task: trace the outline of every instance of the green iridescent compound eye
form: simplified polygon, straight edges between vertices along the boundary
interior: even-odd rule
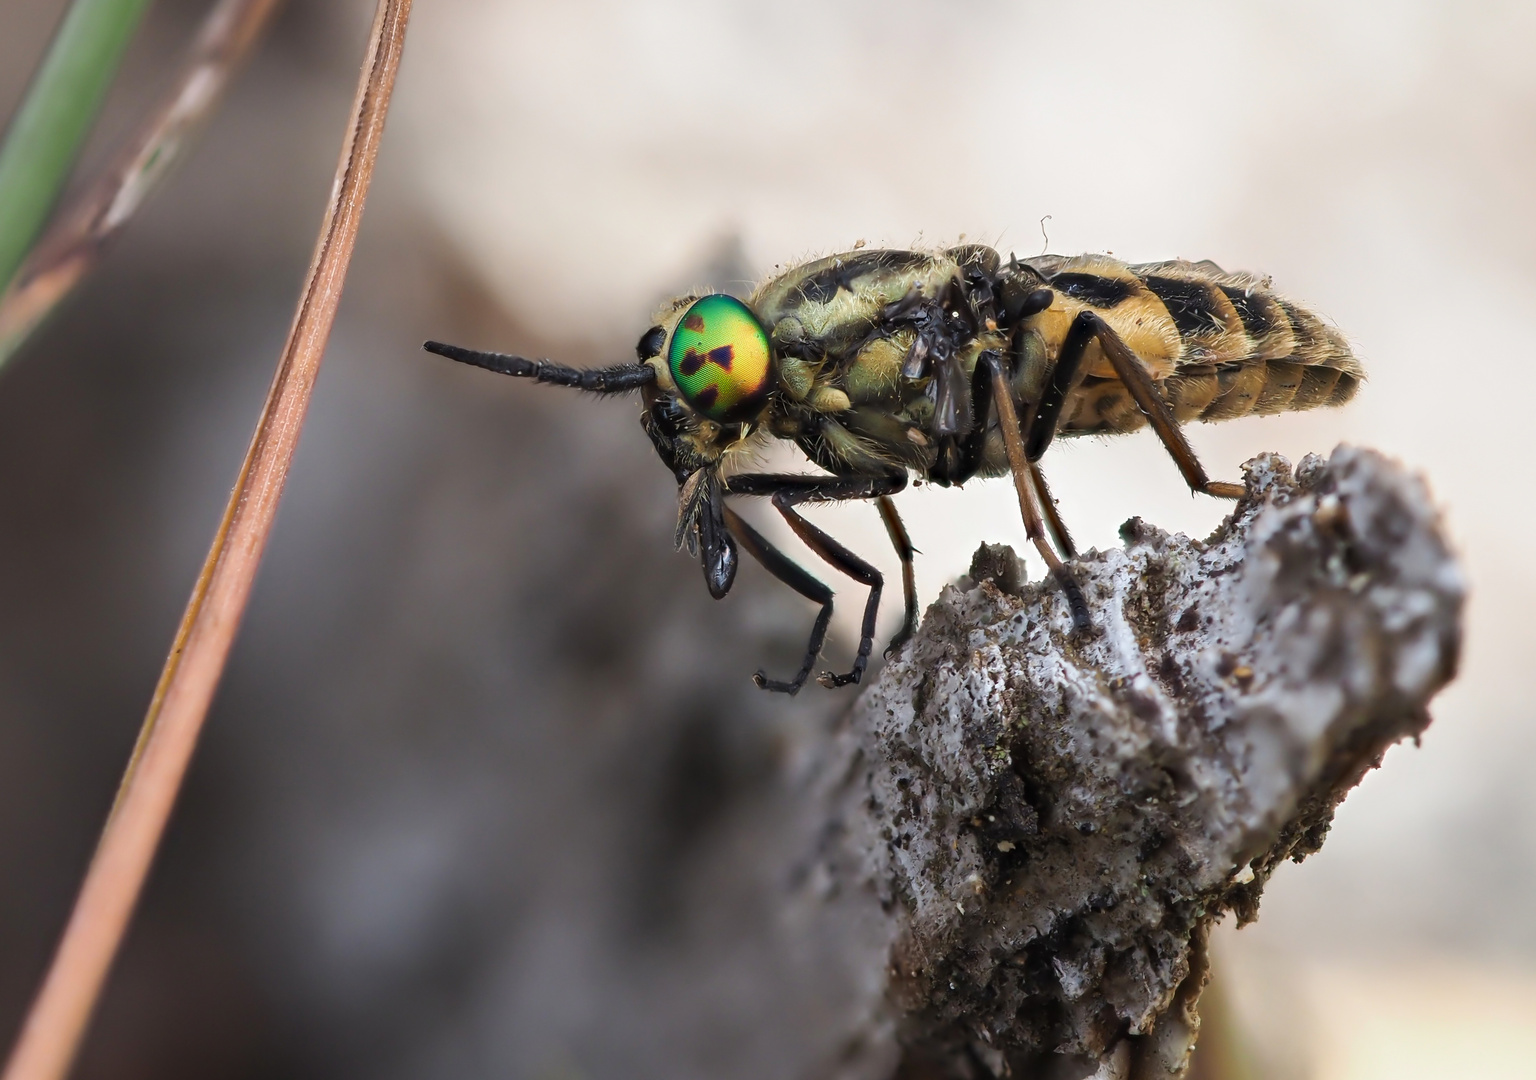
[[[773,382],[773,368],[768,336],[748,306],[728,295],[715,294],[698,299],[686,312],[672,335],[667,356],[670,373],[682,396],[696,412],[715,422],[730,423],[752,418],[760,409]]]

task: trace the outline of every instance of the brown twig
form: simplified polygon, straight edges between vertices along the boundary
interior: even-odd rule
[[[274,13],[279,0],[218,0],[195,40],[176,85],[109,169],[67,207],[31,252],[0,301],[0,365],[96,264],[104,247],[137,211],[146,197],[190,144],[198,129],[209,118],[227,86]]]
[[[139,895],[229,653],[275,513],[334,318],[358,230],[401,55],[411,0],[379,0],[357,95],[317,247],[274,380],[221,523],[176,635],[122,784],[56,954],[3,1075],[3,1080],[60,1080],[66,1074]]]

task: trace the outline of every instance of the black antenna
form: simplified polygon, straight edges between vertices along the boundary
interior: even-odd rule
[[[450,359],[514,377],[531,378],[538,382],[571,387],[602,394],[627,392],[655,382],[656,374],[652,366],[641,364],[624,364],[598,369],[577,369],[542,360],[532,360],[515,355],[473,350],[428,340],[422,347],[427,351]]]

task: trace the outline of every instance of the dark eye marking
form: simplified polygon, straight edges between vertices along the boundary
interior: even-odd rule
[[[717,386],[712,385],[705,388],[695,396],[694,401],[699,411],[708,412],[715,404],[719,395],[719,390]]]
[[[1050,285],[1067,295],[1097,308],[1107,309],[1115,307],[1130,297],[1134,290],[1130,282],[1089,273],[1067,272],[1058,274],[1050,279]]]
[[[642,335],[636,347],[636,353],[639,360],[646,361],[660,354],[666,339],[666,330],[660,326],[653,326]]]
[[[688,349],[677,367],[683,377],[692,377],[707,363],[712,363],[726,371],[730,371],[734,357],[733,345],[727,344],[715,348],[702,355],[692,348]]]
[[[689,330],[695,332],[703,332],[705,325],[704,319],[698,313],[690,313],[684,321],[684,327]]]
[[[1158,276],[1149,276],[1144,279],[1147,286],[1162,301],[1172,317],[1181,336],[1191,336],[1225,328],[1225,322],[1216,308],[1216,300],[1203,284]]]

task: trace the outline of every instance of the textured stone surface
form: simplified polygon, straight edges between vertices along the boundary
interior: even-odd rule
[[[885,963],[860,1053],[850,1053],[849,1073],[879,1074],[900,1053],[905,1076],[1171,1077],[1183,1074],[1198,1023],[1194,1006],[1205,979],[1204,944],[1213,920],[1230,909],[1243,921],[1256,918],[1261,890],[1278,863],[1319,849],[1338,803],[1391,744],[1419,733],[1430,720],[1425,704],[1456,670],[1463,583],[1422,483],[1368,450],[1339,448],[1328,462],[1310,455],[1295,472],[1278,456],[1259,457],[1246,466],[1247,494],[1221,528],[1203,544],[1132,520],[1122,530],[1126,548],[1086,554],[1072,565],[1094,611],[1094,634],[1075,638],[1065,601],[1052,584],[1023,585],[997,547],[978,552],[974,575],[943,591],[916,636],[855,705],[823,792],[832,808],[818,867],[832,892],[869,911],[861,941]]]

